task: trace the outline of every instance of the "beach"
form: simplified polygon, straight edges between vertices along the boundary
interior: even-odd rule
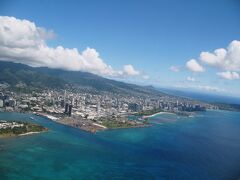
[[[174,116],[174,113],[166,112],[159,112],[151,115],[143,116],[144,119],[156,116],[162,114],[173,114]]]
[[[28,135],[41,133],[43,131],[39,132],[29,132],[17,135],[19,136],[23,136]]]

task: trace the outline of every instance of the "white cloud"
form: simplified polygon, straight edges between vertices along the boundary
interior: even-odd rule
[[[150,77],[148,75],[144,75],[141,77],[145,80],[148,80]]]
[[[206,64],[211,66],[219,68],[224,70],[231,71],[240,71],[240,41],[235,40],[233,41],[232,41],[226,49],[222,48],[214,50],[214,52],[202,52],[200,55],[200,60]]]
[[[129,65],[124,65],[123,69],[123,73],[127,75],[135,76],[136,75],[140,75],[140,72],[134,69],[134,67],[132,65],[128,64]]]
[[[187,79],[187,81],[195,82],[196,81],[194,77],[192,77],[188,76]]]
[[[219,72],[216,74],[222,78],[230,80],[239,79],[240,79],[240,75],[236,72],[227,71],[225,72]]]
[[[41,67],[45,66],[51,68],[57,68],[66,70],[77,71],[85,71],[101,75],[113,77],[127,76],[137,76],[141,74],[139,71],[135,70],[132,65],[125,65],[122,71],[118,71],[113,69],[110,65],[106,64],[100,57],[99,53],[95,49],[87,47],[83,52],[79,52],[76,48],[71,49],[60,46],[53,48],[48,46],[46,41],[55,37],[56,36],[52,30],[50,31],[40,27],[37,27],[34,22],[31,22],[27,20],[23,20],[17,19],[13,17],[4,16],[0,16],[0,60],[10,61],[25,64],[36,67]]]
[[[179,72],[180,71],[180,67],[176,66],[172,66],[168,69],[174,72]]]
[[[38,27],[38,31],[40,35],[40,37],[46,40],[50,39],[54,39],[56,36],[56,35],[53,30],[47,30],[44,28],[42,28]]]
[[[189,60],[186,64],[186,67],[190,70],[194,72],[204,72],[205,71],[203,67],[194,59]]]
[[[214,86],[205,85],[201,85],[185,84],[177,84],[179,85],[174,85],[174,87],[188,89],[194,89],[204,91],[211,92],[213,92],[222,93],[227,91],[225,89]]]
[[[203,85],[198,85],[196,88],[208,91],[219,92],[225,92],[225,89],[213,86]]]

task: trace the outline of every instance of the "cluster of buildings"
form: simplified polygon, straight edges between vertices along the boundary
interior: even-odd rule
[[[12,129],[16,127],[22,127],[25,125],[23,123],[15,122],[9,122],[2,120],[0,120],[0,131],[2,129],[6,129],[11,128]]]
[[[170,112],[187,111],[189,112],[194,111],[201,111],[207,108],[215,108],[214,106],[209,104],[177,97],[171,96],[162,96],[138,95],[134,96],[125,94],[104,93],[98,94],[83,92],[76,93],[69,91],[46,90],[40,93],[38,92],[32,92],[31,94],[19,93],[12,92],[10,91],[0,92],[0,111],[25,111],[42,112],[53,115],[57,117],[68,116],[81,117],[87,119],[97,119],[101,117],[124,116],[136,112],[144,111],[148,110],[157,109]]]

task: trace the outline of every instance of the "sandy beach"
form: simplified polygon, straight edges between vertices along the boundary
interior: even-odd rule
[[[57,121],[59,118],[53,116],[45,113],[36,112],[32,113],[39,116],[42,116],[54,121]]]
[[[145,116],[143,116],[144,119],[147,118],[153,117],[157,115],[164,114],[173,114],[175,113],[165,112],[159,112],[151,115]]]
[[[34,134],[41,133],[43,131],[39,132],[28,132],[23,134],[19,134],[18,136],[22,136]]]

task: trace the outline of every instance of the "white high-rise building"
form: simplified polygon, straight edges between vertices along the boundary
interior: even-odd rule
[[[64,105],[66,102],[66,90],[64,90]]]
[[[3,101],[4,100],[0,99],[0,108],[3,107]]]

